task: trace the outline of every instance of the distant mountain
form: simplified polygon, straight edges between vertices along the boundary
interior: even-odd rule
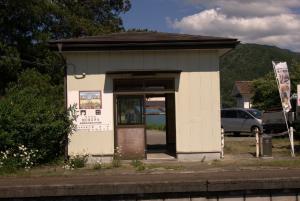
[[[234,82],[238,80],[251,80],[256,79],[263,76],[267,73],[274,70],[273,69],[271,61],[286,61],[289,67],[295,61],[300,62],[300,53],[296,53],[289,50],[279,48],[275,46],[271,46],[254,44],[239,44],[235,49],[228,53],[222,56],[220,61],[221,83],[221,89],[222,105],[227,107],[235,105],[235,100],[231,97],[231,93],[233,86]]]

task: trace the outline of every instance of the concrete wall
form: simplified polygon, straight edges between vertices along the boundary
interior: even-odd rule
[[[176,130],[177,152],[182,153],[220,153],[220,98],[218,50],[162,50],[160,51],[116,51],[94,52],[68,52],[64,53],[67,60],[68,67],[67,86],[67,92],[83,90],[101,90],[105,99],[103,102],[103,109],[107,115],[109,113],[108,117],[111,121],[113,117],[113,108],[112,77],[104,75],[107,71],[130,70],[182,70],[181,75],[175,77],[177,86],[177,90],[175,94],[176,112]],[[114,130],[94,132],[83,131],[74,133],[70,138],[69,152],[81,152],[84,148],[89,154],[100,155],[113,154],[114,138]]]

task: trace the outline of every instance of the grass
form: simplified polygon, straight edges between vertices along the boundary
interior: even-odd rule
[[[182,165],[176,165],[160,164],[147,164],[147,168],[151,170],[159,169],[166,170],[183,170],[184,168],[184,166]]]
[[[237,137],[225,137],[225,158],[222,160],[190,162],[180,162],[174,161],[149,163],[149,161],[136,160],[128,161],[122,161],[118,167],[114,166],[113,163],[105,163],[98,165],[88,165],[85,167],[72,170],[67,170],[63,168],[64,162],[62,157],[53,162],[48,164],[35,167],[28,171],[20,170],[13,172],[0,173],[1,176],[19,176],[21,177],[54,176],[92,175],[111,174],[135,174],[139,172],[144,173],[158,172],[162,173],[186,171],[202,171],[218,168],[229,170],[252,168],[300,168],[300,140],[295,140],[296,157],[292,158],[290,155],[290,145],[288,137],[282,138],[272,138],[273,146],[272,150],[273,154],[273,159],[267,159],[255,158],[255,138],[243,137],[235,138]]]
[[[295,157],[297,158],[281,159],[267,159],[255,158],[248,160],[250,159],[241,159],[237,161],[235,160],[214,161],[213,160],[211,167],[217,168],[234,169],[259,168],[299,168],[300,166],[300,157]]]
[[[133,160],[132,159],[131,164],[137,171],[142,171],[146,169],[146,165],[142,162],[139,160]]]
[[[151,163],[147,164],[139,160],[133,160],[132,159],[131,164],[135,169],[137,171],[144,171],[148,170],[152,171],[159,170],[163,171],[167,170],[171,171],[172,170],[182,170],[184,167],[181,165],[177,165],[173,164],[173,165],[162,163]]]
[[[255,155],[256,151],[256,145],[255,138],[244,138],[226,137],[225,139],[225,143],[224,150],[225,156],[228,155],[237,155],[250,154]],[[289,139],[288,137],[280,138],[277,137],[272,139],[272,153],[274,157],[281,157],[290,156],[290,144]],[[295,150],[298,151],[300,144],[299,140],[295,140],[294,142],[295,146]]]

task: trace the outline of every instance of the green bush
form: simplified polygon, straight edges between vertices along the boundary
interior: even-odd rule
[[[71,170],[85,167],[86,163],[87,163],[88,155],[75,155],[71,156],[65,165],[64,168],[67,169]]]
[[[55,86],[50,83],[50,77],[41,74],[34,70],[27,70],[20,75],[17,83],[10,85],[6,92],[5,97],[0,100],[0,151],[4,151],[17,148],[20,144],[25,146],[31,150],[38,150],[41,157],[38,162],[49,162],[63,153],[67,133],[70,132],[72,123],[67,114],[67,112],[64,107],[63,90],[63,86]]]
[[[40,156],[37,150],[31,150],[24,146],[25,145],[21,145],[17,147],[17,148],[4,151],[0,151],[0,173],[11,173],[15,172],[19,169],[21,168],[25,168],[27,170],[34,166],[37,162],[40,157]]]

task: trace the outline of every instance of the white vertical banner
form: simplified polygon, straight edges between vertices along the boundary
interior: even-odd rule
[[[297,106],[300,106],[300,85],[297,85]]]
[[[293,134],[293,128],[289,129],[289,126],[287,120],[286,113],[288,113],[291,109],[290,96],[291,86],[290,81],[287,64],[286,62],[282,62],[276,63],[272,61],[273,66],[276,79],[281,100],[283,111],[284,116],[286,124],[290,142],[291,148],[291,153],[292,157],[295,157],[294,149]]]
[[[289,112],[291,110],[290,95],[291,88],[289,74],[287,64],[286,62],[280,62],[278,63],[272,62],[276,78],[278,85],[279,92],[283,109],[285,112]]]

